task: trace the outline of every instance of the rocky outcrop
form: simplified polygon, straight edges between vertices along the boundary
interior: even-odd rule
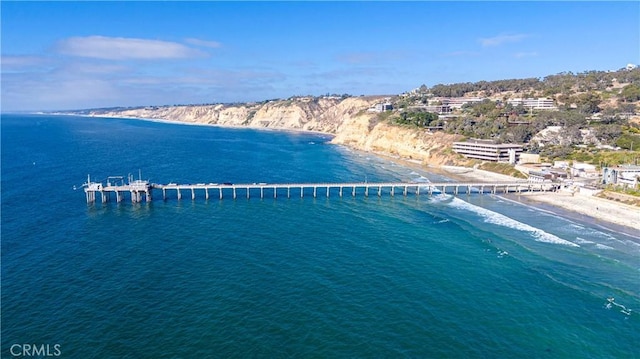
[[[326,98],[304,98],[232,105],[198,105],[153,107],[111,110],[95,110],[88,114],[94,116],[123,117],[164,120],[197,124],[206,124],[235,127],[266,128],[292,130],[315,131],[335,135],[331,143],[349,146],[356,149],[409,159],[432,165],[458,164],[457,157],[450,149],[451,143],[458,137],[440,132],[433,133],[422,129],[392,125],[386,121],[380,121],[378,113],[367,110],[383,99],[379,97],[353,97],[344,99],[324,97]]]

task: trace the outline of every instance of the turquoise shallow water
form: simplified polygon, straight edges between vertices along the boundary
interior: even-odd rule
[[[64,358],[290,357],[438,357],[627,358],[640,357],[640,247],[637,239],[495,196],[352,197],[217,199],[157,199],[148,204],[115,203],[87,205],[81,190],[72,190],[91,174],[93,178],[141,173],[153,182],[316,182],[404,180],[443,180],[438,176],[325,143],[329,138],[319,135],[175,125],[131,120],[38,116],[2,115],[2,357],[11,357],[11,346],[20,343],[59,345]]]

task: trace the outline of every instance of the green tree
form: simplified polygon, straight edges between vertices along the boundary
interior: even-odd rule
[[[601,110],[599,107],[602,101],[600,95],[594,92],[590,92],[577,96],[576,103],[580,112],[586,114],[591,114],[600,112]]]
[[[622,89],[621,94],[622,95],[620,95],[624,101],[628,102],[632,102],[639,101],[640,99],[640,86],[635,84],[631,84],[626,86]]]

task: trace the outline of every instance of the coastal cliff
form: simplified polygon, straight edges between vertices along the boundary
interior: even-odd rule
[[[381,121],[379,113],[366,111],[384,99],[380,97],[350,97],[345,99],[333,97],[299,98],[285,100],[275,100],[260,103],[169,106],[120,109],[92,110],[87,114],[91,116],[124,117],[161,120],[197,124],[205,124],[232,127],[265,128],[284,130],[313,131],[334,135],[332,143],[351,147],[359,150],[375,152],[379,154],[404,158],[431,165],[457,164],[457,155],[450,151],[451,145],[458,137],[440,132],[431,132],[416,128],[394,125],[386,121]]]

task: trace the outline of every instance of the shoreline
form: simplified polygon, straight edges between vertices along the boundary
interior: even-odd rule
[[[593,224],[615,232],[620,232],[628,236],[635,238],[640,242],[640,236],[637,229],[640,228],[640,208],[635,206],[625,204],[589,195],[560,190],[556,192],[535,192],[505,195],[504,198],[526,205],[532,206],[539,209],[559,214],[563,217]],[[514,177],[466,167],[442,166],[445,176],[461,180],[517,180]]]
[[[153,118],[105,115],[92,115],[69,113],[53,113],[49,114],[37,113],[31,113],[37,115],[47,115],[68,116],[72,116],[92,118],[104,118],[115,119],[136,120],[159,123],[194,126],[214,127],[228,129],[237,129],[241,130],[246,129],[252,130],[281,132],[314,134],[319,135],[330,136],[331,138],[336,137],[334,133],[312,130],[272,127],[240,126],[215,124],[213,123],[191,122]]]
[[[636,239],[640,244],[640,235],[638,231],[640,227],[640,208],[624,204],[593,196],[576,193],[576,195],[566,191],[560,191],[553,193],[524,193],[517,197],[517,201],[527,205],[531,205],[537,208],[557,213],[559,208],[562,213],[561,215],[570,219],[574,219],[592,224],[615,232],[619,232]]]
[[[615,232],[620,232],[631,237],[636,238],[640,241],[637,231],[640,226],[640,208],[589,195],[575,194],[564,191],[559,192],[537,193],[524,193],[517,196],[508,196],[504,198],[526,205],[530,205],[539,209],[555,213],[560,210],[563,217],[593,224]],[[376,151],[363,151],[357,148],[342,144],[337,144],[352,150],[367,153],[397,162],[403,165],[443,176],[453,180],[465,181],[470,180],[493,181],[523,180],[513,177],[470,167],[452,166],[434,166],[418,161],[387,153],[383,153]],[[319,135],[330,137],[328,143],[337,134],[325,132],[300,129],[221,125],[217,124],[188,122],[172,120],[117,116],[84,115],[69,113],[57,113],[51,115],[67,115],[83,117],[123,119],[136,120],[181,125],[204,126],[216,127],[228,129],[245,129]]]

